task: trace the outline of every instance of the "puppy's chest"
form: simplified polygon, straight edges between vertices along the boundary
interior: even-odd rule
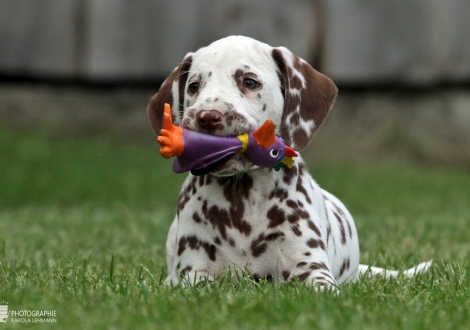
[[[249,175],[245,175],[240,178],[217,178],[209,176],[188,179],[183,187],[179,197],[178,207],[179,225],[202,234],[215,235],[221,240],[231,242],[232,240],[228,233],[234,232],[248,237],[260,230],[265,230],[267,226],[266,213],[267,202],[269,198],[269,187],[258,182]]]
[[[216,247],[216,260],[222,262],[229,260],[240,265],[248,265],[252,262],[263,263],[266,258],[271,260],[273,251],[277,251],[286,238],[285,230],[279,226],[271,229],[268,214],[274,201],[262,187],[253,187],[249,188],[242,183],[238,182],[234,185],[226,186],[206,186],[196,191],[179,214],[179,235],[184,236],[194,235],[200,240]]]
[[[179,198],[178,211],[179,224],[178,236],[196,236],[199,240],[212,244],[229,259],[242,261],[248,258],[258,261],[266,257],[271,258],[270,251],[277,251],[287,242],[297,241],[299,237],[308,235],[312,230],[306,222],[311,218],[312,210],[308,204],[308,194],[301,178],[289,179],[282,173],[271,173],[270,178],[255,175],[263,172],[259,172],[254,175],[245,174],[243,177],[218,179],[212,176],[200,177],[189,177],[185,183]],[[297,173],[294,171],[285,172],[290,175]]]

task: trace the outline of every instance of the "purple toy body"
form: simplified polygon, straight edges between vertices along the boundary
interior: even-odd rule
[[[196,175],[201,175],[211,171],[220,164],[221,165],[236,153],[242,148],[242,142],[236,136],[230,137],[223,137],[200,133],[192,130],[185,129],[183,132],[183,138],[184,150],[182,154],[175,158],[173,165],[173,172],[180,173],[190,171]]]
[[[190,171],[194,175],[204,175],[222,165],[238,152],[243,153],[253,164],[261,167],[270,168],[276,167],[284,158],[286,151],[286,147],[282,138],[276,136],[274,141],[267,149],[258,143],[252,131],[248,133],[235,136],[224,137],[205,134],[187,129],[183,129],[183,136],[184,152],[179,156],[175,157],[173,165],[173,172],[180,173]],[[243,140],[247,144],[245,150],[243,150]]]

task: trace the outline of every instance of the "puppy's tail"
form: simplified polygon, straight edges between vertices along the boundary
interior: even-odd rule
[[[394,278],[401,274],[407,277],[412,277],[418,274],[427,272],[433,263],[433,259],[429,261],[421,263],[415,267],[408,269],[404,271],[393,270],[389,270],[382,268],[365,265],[359,265],[358,278],[365,277],[374,277],[381,276],[387,279]]]

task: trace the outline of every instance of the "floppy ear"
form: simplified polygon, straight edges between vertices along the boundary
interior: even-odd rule
[[[159,90],[151,99],[147,108],[148,116],[151,124],[156,134],[158,135],[162,126],[162,121],[165,103],[169,103],[172,108],[173,123],[176,125],[180,125],[184,109],[184,90],[192,60],[192,53],[188,53],[181,64],[175,68],[169,76],[163,83]]]
[[[294,149],[300,151],[306,147],[312,139],[315,132],[326,117],[333,105],[337,95],[337,88],[333,82],[329,78],[315,70],[306,62],[295,55],[284,47],[273,48],[272,55],[280,70],[278,73],[281,82],[284,95],[284,108],[282,117],[281,136],[285,139],[286,143]]]

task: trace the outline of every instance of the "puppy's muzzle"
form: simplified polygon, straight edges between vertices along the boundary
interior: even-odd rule
[[[208,131],[208,134],[214,133],[217,129],[221,129],[223,128],[223,124],[222,123],[223,117],[222,113],[217,110],[203,110],[199,112],[198,113],[196,117],[196,118],[198,126],[204,131]]]

